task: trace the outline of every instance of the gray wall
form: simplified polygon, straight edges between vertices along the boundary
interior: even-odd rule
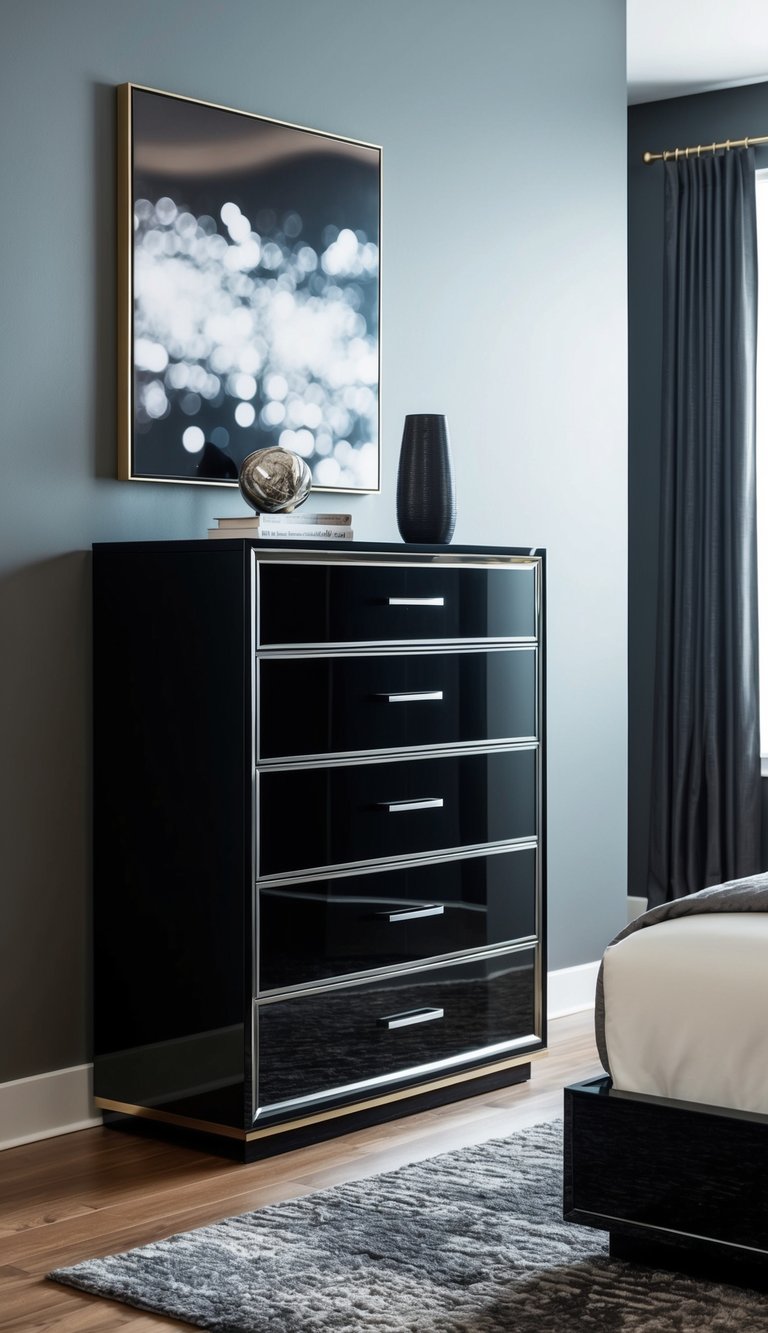
[[[0,333],[2,440],[0,625],[2,927],[0,931],[0,1080],[88,1060],[89,762],[89,545],[93,540],[202,537],[214,514],[240,506],[214,489],[114,481],[114,84],[129,80],[380,143],[384,146],[383,483],[381,495],[351,501],[360,538],[395,540],[394,484],[403,414],[441,410],[449,416],[460,498],[456,541],[549,547],[549,767],[551,967],[592,960],[624,920],[626,766],[625,143],[623,6],[607,0],[327,0],[129,0],[4,0],[0,84],[5,236],[0,251],[4,316]]]
[[[628,143],[629,323],[629,733],[628,880],[630,894],[647,895],[650,778],[658,560],[658,502],[660,477],[661,362],[664,229],[664,171],[661,163],[643,164],[643,152],[768,134],[768,81],[741,87],[630,107]],[[758,166],[768,166],[768,150],[758,149]]]

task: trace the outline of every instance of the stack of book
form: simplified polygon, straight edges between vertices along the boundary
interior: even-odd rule
[[[241,538],[334,540],[353,541],[353,533],[350,514],[304,513],[280,513],[235,517],[221,517],[216,520],[217,526],[208,530],[208,537],[212,539]]]

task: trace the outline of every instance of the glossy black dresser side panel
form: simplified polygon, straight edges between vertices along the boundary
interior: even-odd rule
[[[259,758],[265,759],[492,742],[537,737],[537,655],[534,646],[490,651],[332,655],[303,658],[263,657],[259,662],[259,695],[263,703],[259,718]],[[305,708],[274,708],[275,699],[305,700]]]
[[[664,1099],[614,1092],[607,1078],[565,1089],[565,1151],[564,1214],[567,1219],[645,1240],[696,1248],[703,1241],[714,1247],[746,1248],[745,1258],[768,1257],[768,1118],[744,1113],[730,1113]]]
[[[444,849],[535,837],[537,829],[535,748],[349,765],[260,772],[259,869],[262,876],[291,873],[312,868],[416,855]],[[399,803],[440,801],[426,808],[405,808]]]
[[[397,965],[402,966],[452,953],[486,948],[536,935],[536,847],[522,847],[506,852],[423,865],[259,888],[260,952],[259,993]]]
[[[247,625],[242,551],[212,552],[133,545],[94,548],[95,711],[94,715],[95,913],[95,1095],[139,1105],[205,1106],[224,1123],[243,1125],[248,1108],[243,1105],[244,1018],[251,991],[244,986],[245,923],[248,919],[245,855],[249,708],[245,688]]]
[[[535,576],[533,567],[460,569],[436,565],[414,568],[401,562],[385,566],[266,564],[260,570],[259,640],[261,645],[355,643],[497,638],[534,638],[536,634]],[[392,603],[392,599],[411,599],[411,605]]]

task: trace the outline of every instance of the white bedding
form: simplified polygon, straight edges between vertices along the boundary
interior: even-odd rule
[[[608,948],[604,960],[605,1036],[614,1088],[768,1114],[768,913],[737,912],[680,917],[640,930]]]

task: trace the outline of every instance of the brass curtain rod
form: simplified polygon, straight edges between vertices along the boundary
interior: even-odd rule
[[[678,160],[682,157],[699,156],[704,152],[715,152],[722,149],[728,151],[735,148],[745,148],[768,143],[768,135],[758,137],[747,137],[736,140],[727,140],[710,144],[665,150],[659,153],[653,153],[647,150],[643,155],[643,163],[648,164],[658,160]]]

